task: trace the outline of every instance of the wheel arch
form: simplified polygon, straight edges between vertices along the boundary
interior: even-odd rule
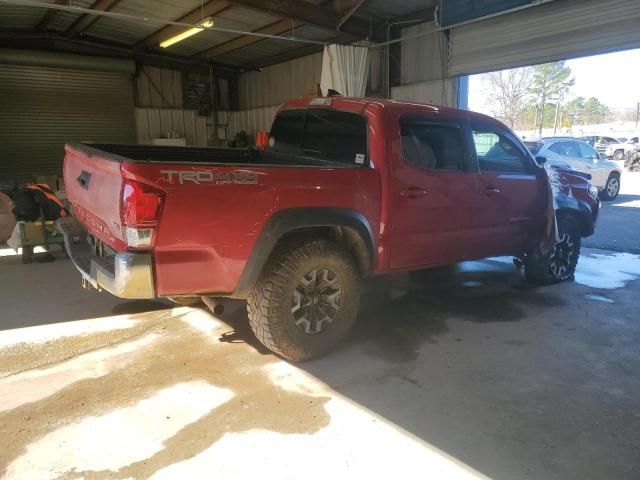
[[[579,222],[582,237],[587,237],[593,234],[595,230],[592,211],[587,202],[571,197],[561,198],[556,199],[557,206],[556,211],[556,216],[558,217],[563,215],[572,216]]]
[[[315,237],[322,236],[332,238],[344,245],[347,250],[354,258],[362,275],[366,275],[375,268],[375,249],[374,238],[371,227],[365,216],[355,210],[329,207],[309,207],[284,209],[273,214],[266,223],[258,237],[235,290],[232,295],[233,298],[246,298],[256,283],[266,263],[277,248],[292,237],[307,235]]]

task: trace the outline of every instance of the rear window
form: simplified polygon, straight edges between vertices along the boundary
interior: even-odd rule
[[[305,116],[305,110],[286,110],[279,113],[274,121],[270,135],[273,139],[273,144],[271,148],[276,151],[290,153],[298,153],[302,140]]]
[[[537,142],[524,142],[526,147],[529,149],[532,154],[536,155],[541,149],[543,145],[543,143]]]
[[[343,163],[343,164],[360,166],[367,164],[367,122],[363,116],[353,113],[322,109],[302,109],[300,110],[285,110],[279,113],[274,121],[271,133],[270,150],[272,151],[303,155],[321,160]]]

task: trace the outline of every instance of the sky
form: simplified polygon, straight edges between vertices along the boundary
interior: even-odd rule
[[[581,96],[588,98],[595,96],[612,109],[623,108],[633,108],[640,99],[640,49],[569,60],[567,64],[572,70],[575,80],[575,84],[571,90],[569,99]],[[490,109],[484,105],[486,90],[479,75],[470,77],[469,92],[469,106],[471,110],[491,114]]]

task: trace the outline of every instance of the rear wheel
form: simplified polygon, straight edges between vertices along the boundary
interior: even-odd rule
[[[247,301],[248,314],[251,327],[258,340],[268,348],[281,356],[294,361],[303,361],[319,357],[329,352],[346,336],[354,324],[359,304],[360,280],[356,264],[350,255],[338,245],[328,240],[312,240],[292,244],[276,253],[267,265]]]
[[[609,177],[606,184],[604,189],[601,194],[602,199],[609,201],[614,200],[618,196],[620,189],[620,176],[616,173],[612,173]]]
[[[578,263],[581,247],[581,231],[580,226],[576,218],[570,215],[562,215],[557,218],[559,240],[551,251],[545,255],[534,254],[528,255],[524,262],[526,279],[532,283],[541,285],[574,280],[575,272]]]
[[[617,160],[623,160],[625,156],[624,150],[617,150],[614,154],[614,159]]]

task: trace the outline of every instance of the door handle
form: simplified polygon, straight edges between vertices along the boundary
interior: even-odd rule
[[[428,196],[427,195],[427,191],[423,189],[416,187],[410,187],[406,189],[401,191],[400,194],[403,197],[410,199],[414,199],[424,197]]]
[[[82,170],[81,174],[76,179],[80,186],[85,189],[88,189],[90,178],[91,180],[91,173],[90,173],[86,171]]]
[[[501,190],[498,188],[494,186],[488,186],[485,188],[485,192],[484,194],[488,196],[501,193]]]

